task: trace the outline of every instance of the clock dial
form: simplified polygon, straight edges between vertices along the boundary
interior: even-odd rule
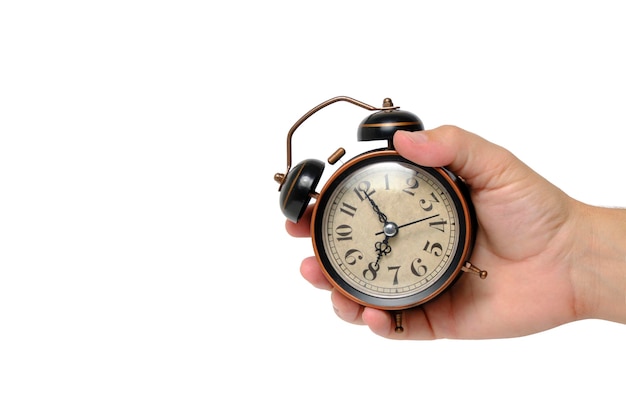
[[[445,289],[459,275],[463,261],[468,254],[469,228],[468,210],[453,179],[442,169],[421,167],[406,160],[393,151],[378,151],[373,154],[355,158],[336,172],[323,191],[314,211],[313,224],[314,248],[324,271],[333,284],[349,297],[362,304],[395,309],[418,305],[431,299]]]

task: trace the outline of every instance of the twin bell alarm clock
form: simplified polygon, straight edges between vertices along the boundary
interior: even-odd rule
[[[324,274],[334,288],[350,299],[361,305],[388,311],[394,316],[396,333],[403,332],[402,312],[433,300],[452,285],[463,272],[474,272],[484,279],[488,273],[472,265],[469,261],[475,240],[477,225],[467,186],[463,179],[443,167],[424,167],[405,159],[396,152],[393,145],[393,135],[398,130],[414,131],[423,130],[423,123],[415,114],[401,110],[386,97],[381,107],[375,107],[345,96],[339,96],[321,103],[302,116],[287,133],[287,171],[273,176],[279,184],[281,210],[288,220],[298,223],[312,200],[311,234],[314,253]],[[357,135],[358,141],[375,142],[381,146],[356,156],[341,165],[317,191],[326,163],[315,159],[307,159],[292,167],[291,162],[292,137],[297,128],[313,114],[330,105],[341,101],[351,103],[372,112],[358,126]],[[328,158],[328,164],[334,165],[346,152],[340,148]]]

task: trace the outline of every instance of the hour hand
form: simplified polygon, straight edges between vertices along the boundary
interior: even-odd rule
[[[397,234],[398,230],[398,226],[392,222],[386,222],[383,228],[383,232],[385,236],[384,240],[379,242],[375,242],[375,249],[377,253],[376,266],[382,257],[389,254],[392,249],[389,243],[389,239]]]
[[[391,252],[392,248],[391,247],[388,243],[388,239],[387,235],[384,240],[379,242],[375,242],[375,248],[377,255],[375,265],[378,266],[380,260],[383,256],[387,255]]]
[[[383,241],[375,243],[375,248],[378,255],[378,259],[384,255],[388,255],[391,251],[391,247],[388,243],[388,238],[385,238]]]

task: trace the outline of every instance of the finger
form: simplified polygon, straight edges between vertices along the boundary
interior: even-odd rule
[[[422,308],[418,307],[400,312],[402,319],[402,323],[403,330],[400,334],[395,331],[396,327],[395,312],[384,311],[372,308],[365,308],[362,317],[363,321],[370,329],[374,333],[382,337],[393,339],[418,340],[431,340],[436,338],[426,316],[426,311]]]
[[[382,337],[389,338],[399,338],[397,333],[392,329],[392,325],[395,328],[395,323],[392,324],[392,313],[372,308],[365,308],[362,315],[363,322],[369,327],[372,332]]]
[[[336,314],[343,320],[353,324],[363,325],[364,323],[362,317],[364,307],[349,299],[336,290],[331,292],[331,301]]]
[[[394,146],[399,153],[406,158],[415,162],[420,165],[435,167],[446,167],[461,176],[475,188],[486,188],[496,172],[501,173],[506,171],[506,166],[517,159],[507,150],[484,139],[479,136],[454,126],[443,126],[432,130],[410,132],[404,131],[397,131],[394,136]]]
[[[300,271],[302,276],[310,283],[315,287],[319,289],[327,290],[331,290],[333,288],[332,286],[323,273],[316,258],[314,257],[310,257],[304,259],[301,264]]]
[[[311,237],[310,229],[310,225],[313,208],[313,205],[309,205],[305,211],[301,219],[296,223],[294,223],[288,219],[285,223],[286,230],[291,236],[296,237]]]

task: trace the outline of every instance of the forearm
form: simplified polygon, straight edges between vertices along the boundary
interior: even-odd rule
[[[572,275],[577,301],[576,305],[579,318],[594,318],[626,323],[626,210],[596,207],[581,204],[581,217],[577,228],[579,233],[574,233],[577,239],[575,255],[572,260]]]

